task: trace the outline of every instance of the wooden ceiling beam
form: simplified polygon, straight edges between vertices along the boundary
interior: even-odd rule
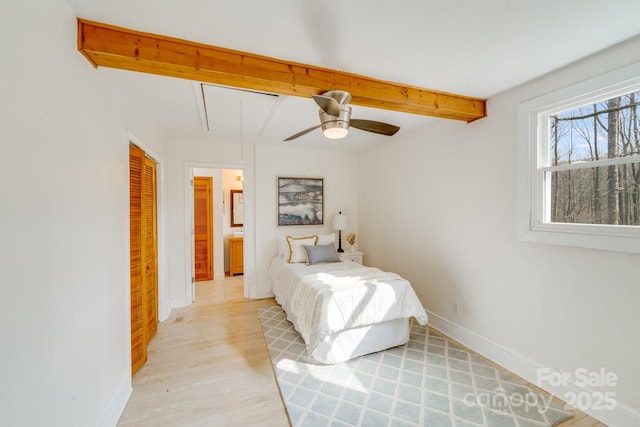
[[[351,104],[464,121],[469,122],[486,117],[486,100],[415,87],[309,65],[300,64],[243,52],[117,27],[78,18],[78,49],[95,67],[102,66],[173,77],[283,95],[307,97],[330,90],[345,90],[352,94]]]

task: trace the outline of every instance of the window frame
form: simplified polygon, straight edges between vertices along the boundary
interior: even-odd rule
[[[623,252],[640,253],[640,227],[623,225],[607,225],[545,222],[545,197],[551,193],[545,186],[544,172],[549,170],[548,162],[549,116],[555,113],[578,107],[589,103],[640,90],[640,62],[590,79],[523,102],[518,105],[518,236],[520,240],[530,242],[590,248]],[[619,159],[602,160],[587,163],[587,167],[602,166],[611,163],[619,163]],[[568,166],[571,168],[583,166]]]

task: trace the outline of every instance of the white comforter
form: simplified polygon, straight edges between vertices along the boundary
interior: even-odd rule
[[[427,316],[410,283],[395,273],[385,272],[377,268],[367,267],[351,262],[328,263],[308,266],[300,263],[290,264],[277,257],[272,263],[269,270],[269,282],[277,302],[284,308],[288,318],[301,335],[307,345],[307,349],[311,354],[324,338],[336,332],[348,329],[396,319],[415,317],[420,326],[427,323]]]

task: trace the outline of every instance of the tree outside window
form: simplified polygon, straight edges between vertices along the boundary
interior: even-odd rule
[[[544,209],[545,219],[551,222],[566,223],[622,225],[640,226],[640,118],[637,111],[640,101],[640,90],[578,107],[561,113],[549,115],[549,142],[548,165],[543,165],[542,178],[550,191]]]

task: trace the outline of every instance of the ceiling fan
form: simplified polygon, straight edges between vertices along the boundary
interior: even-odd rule
[[[313,95],[313,99],[320,106],[319,115],[321,124],[312,127],[295,134],[283,140],[290,141],[321,127],[325,136],[330,139],[338,139],[346,137],[350,127],[387,136],[393,136],[400,128],[397,126],[377,121],[351,118],[351,107],[349,103],[351,100],[351,96],[348,92],[339,90],[332,90],[319,95]]]

